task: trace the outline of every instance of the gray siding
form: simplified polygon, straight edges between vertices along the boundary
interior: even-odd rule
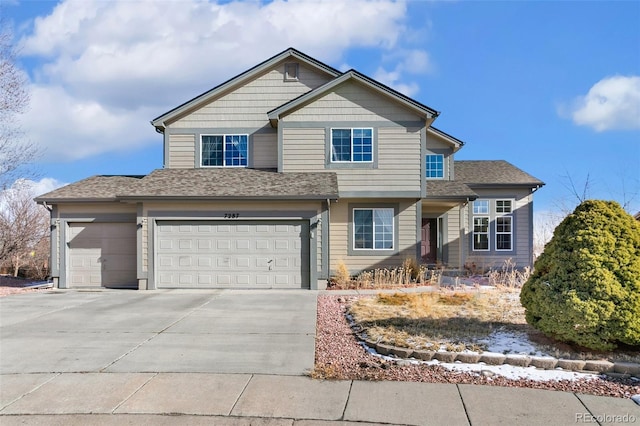
[[[171,134],[168,136],[169,146],[167,164],[169,168],[194,168],[195,164],[196,146],[198,145],[193,134]]]
[[[474,189],[479,195],[479,199],[491,199],[491,220],[494,221],[494,199],[511,199],[516,200],[512,215],[513,219],[513,251],[495,251],[495,226],[490,227],[490,251],[473,251],[471,247],[472,229],[472,202],[468,206],[465,212],[468,219],[464,222],[465,230],[463,243],[468,254],[466,263],[474,262],[476,266],[485,268],[496,267],[501,267],[505,260],[510,259],[519,267],[531,266],[533,258],[532,245],[531,212],[530,204],[533,200],[533,196],[528,189]]]
[[[282,128],[282,135],[283,142],[282,144],[283,172],[316,172],[325,170],[325,127],[319,128]]]
[[[280,63],[245,85],[223,95],[209,104],[170,124],[170,128],[213,128],[220,127],[257,128],[268,126],[267,112],[329,81],[329,77],[310,68],[300,64],[298,81],[284,81],[284,62]]]
[[[419,192],[421,175],[420,130],[396,126],[378,128],[377,152],[373,153],[378,168],[330,168],[331,172],[337,172],[340,192],[375,191],[412,191]],[[283,172],[321,171],[328,170],[325,148],[328,138],[326,134],[328,128],[284,128],[282,149],[283,153]]]
[[[321,97],[310,104],[293,112],[287,116],[287,121],[315,121],[320,120],[328,122],[353,121],[418,121],[422,118],[392,101],[387,97],[374,93],[360,84],[353,82],[348,82],[337,87],[331,92]]]
[[[278,163],[277,142],[277,134],[275,133],[257,133],[252,136],[252,152],[250,156],[254,168],[277,168]]]
[[[348,268],[352,275],[364,270],[379,268],[392,268],[400,266],[407,257],[415,258],[416,250],[416,239],[417,201],[393,200],[385,199],[383,203],[399,203],[398,222],[398,227],[395,231],[398,236],[398,248],[396,255],[389,256],[385,255],[375,256],[350,256],[348,252],[349,246],[349,203],[366,203],[371,204],[371,200],[363,199],[340,199],[340,201],[331,205],[330,214],[331,218],[330,229],[330,251],[331,257],[330,262],[331,274],[335,273],[339,261],[342,260]]]

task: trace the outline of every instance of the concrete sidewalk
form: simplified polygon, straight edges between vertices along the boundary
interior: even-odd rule
[[[640,424],[640,407],[630,400],[532,389],[466,385],[399,382],[321,381],[302,376],[196,373],[53,373],[49,374],[6,374],[0,376],[0,423],[4,426],[18,424],[66,425],[107,424],[142,424],[303,425],[363,423],[417,425],[542,425],[573,425],[582,423],[601,424],[615,423]]]

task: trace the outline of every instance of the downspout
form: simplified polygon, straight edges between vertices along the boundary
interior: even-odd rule
[[[327,223],[323,226],[327,226],[326,239],[327,239],[326,244],[326,249],[327,253],[326,257],[327,261],[326,266],[325,264],[326,270],[327,284],[329,283],[330,275],[330,266],[331,262],[330,251],[330,221],[331,223],[330,216],[330,200],[328,197],[326,201],[327,203]]]

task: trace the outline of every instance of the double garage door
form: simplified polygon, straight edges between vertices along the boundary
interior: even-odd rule
[[[309,235],[308,222],[300,221],[257,221],[253,222],[209,221],[159,221],[156,226],[155,257],[155,280],[158,288],[309,288]]]

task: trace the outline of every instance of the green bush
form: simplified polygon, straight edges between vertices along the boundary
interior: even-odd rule
[[[549,336],[595,350],[613,350],[621,343],[634,346],[640,345],[640,223],[622,209],[618,203],[587,199],[558,225],[552,238],[534,265],[534,272],[522,288],[520,299],[525,309],[527,322]]]

